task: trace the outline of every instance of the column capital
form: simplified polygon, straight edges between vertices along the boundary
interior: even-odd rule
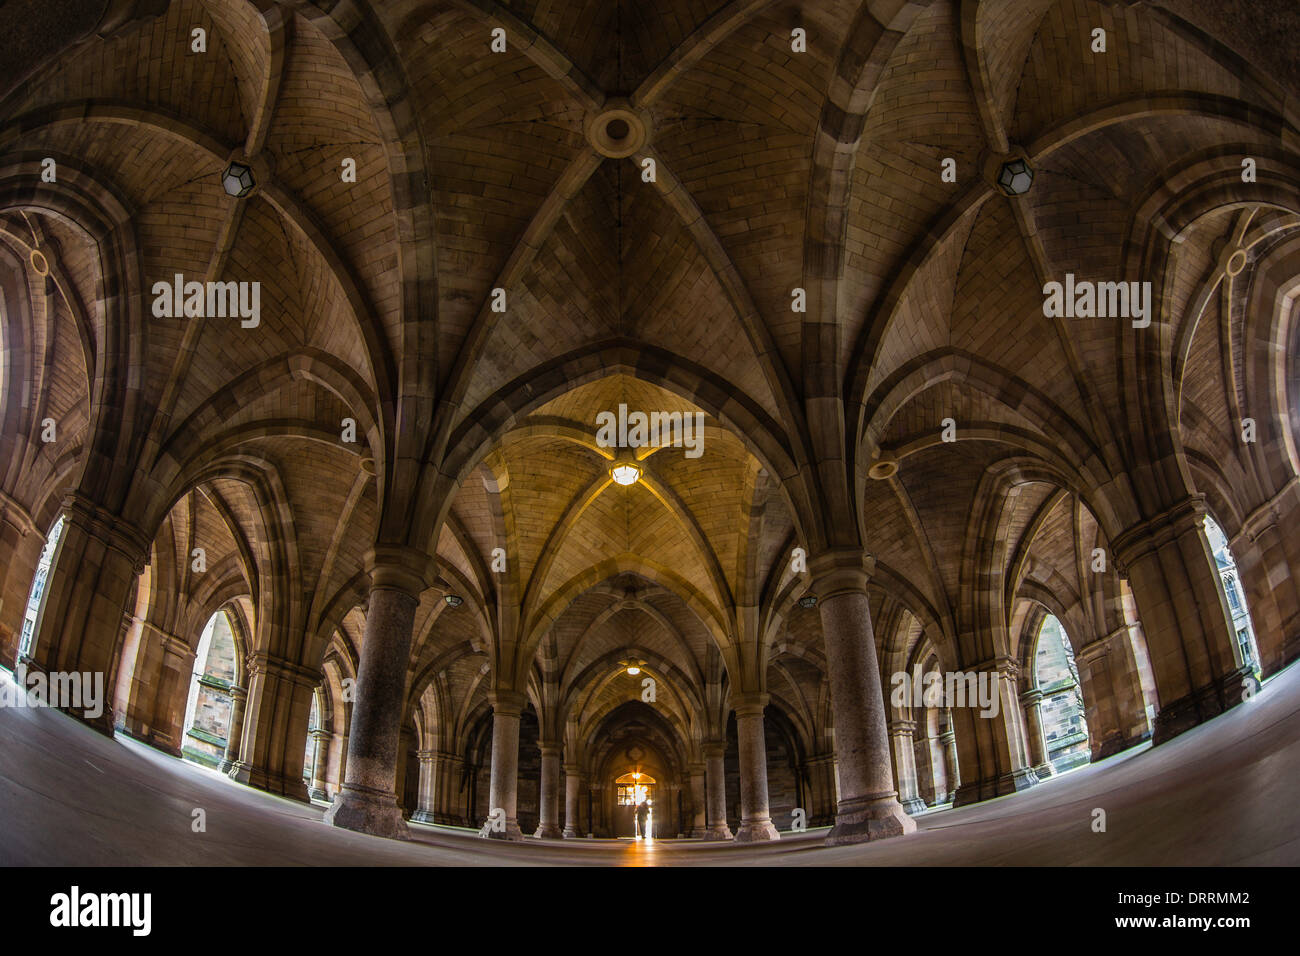
[[[496,715],[519,717],[527,703],[527,696],[523,692],[511,690],[488,690],[487,697]]]
[[[1282,516],[1281,505],[1284,498],[1294,493],[1300,485],[1300,479],[1293,475],[1273,496],[1258,506],[1243,519],[1237,538],[1230,542],[1230,546],[1235,546],[1239,538],[1243,535],[1255,540],[1266,531],[1276,527]]]
[[[191,666],[196,657],[196,651],[189,646],[187,642],[175,636],[165,635],[160,643],[165,658],[172,658],[188,662]]]
[[[707,759],[719,758],[725,756],[726,746],[726,741],[706,741],[701,746],[702,752]]]
[[[1021,704],[1032,706],[1040,703],[1044,694],[1040,687],[1033,687],[1023,692],[1019,697]]]
[[[889,732],[893,735],[900,736],[913,736],[916,726],[916,721],[910,719],[900,718],[890,719],[888,723]]]
[[[436,576],[435,562],[421,549],[400,545],[376,545],[367,552],[364,559],[365,569],[370,578],[372,589],[388,589],[399,590],[417,599],[429,587]]]
[[[578,778],[582,776],[581,767],[579,764],[566,762],[562,764],[562,770],[566,777]]]
[[[1123,576],[1133,564],[1201,524],[1208,511],[1204,494],[1192,494],[1151,518],[1140,521],[1119,533],[1111,542],[1111,549],[1117,569]]]
[[[968,672],[995,672],[1001,676],[1014,680],[1018,679],[1020,675],[1020,665],[1016,659],[1007,655],[998,655],[980,662],[968,668]]]
[[[875,569],[875,559],[873,555],[859,549],[837,549],[817,554],[809,559],[808,566],[811,579],[811,589],[820,601],[845,593],[865,593],[868,582]]]
[[[733,693],[731,697],[732,708],[738,718],[754,716],[761,717],[765,708],[769,702],[770,698],[769,694],[762,692],[751,692],[747,693]]]
[[[249,656],[248,662],[248,674],[250,679],[256,674],[264,674],[284,681],[302,686],[314,688],[320,684],[323,676],[319,670],[271,656],[263,652]]]
[[[25,507],[17,500],[0,490],[0,521],[6,522],[15,528],[23,536],[38,530],[35,522]]]
[[[1110,642],[1113,637],[1128,631],[1129,627],[1126,625],[1107,635],[1098,638],[1085,645],[1075,654],[1076,662],[1090,664],[1110,653]]]
[[[89,537],[98,539],[125,556],[131,563],[134,573],[138,575],[142,573],[148,562],[152,546],[151,540],[135,525],[99,505],[81,492],[73,491],[64,498],[62,507],[65,523],[74,525]]]
[[[552,743],[539,743],[539,749],[540,753],[543,758],[552,757],[560,758],[562,751],[561,745]]]

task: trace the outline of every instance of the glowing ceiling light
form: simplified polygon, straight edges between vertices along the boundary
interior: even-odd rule
[[[626,672],[628,675],[635,676],[640,673],[640,667],[634,664],[630,665],[626,668]]]
[[[610,468],[610,476],[615,483],[624,486],[630,486],[638,481],[642,473],[640,466],[629,462],[621,462]]]
[[[248,165],[232,160],[222,174],[222,183],[224,191],[233,198],[241,198],[248,195],[255,185],[255,181],[252,170]]]

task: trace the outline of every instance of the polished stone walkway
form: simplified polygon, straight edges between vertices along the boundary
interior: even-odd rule
[[[385,840],[326,827],[320,809],[244,788],[217,774],[163,755],[125,737],[112,742],[56,711],[0,708],[0,865],[548,865],[1147,865],[1300,864],[1300,665],[1268,681],[1254,700],[1156,749],[1144,746],[1049,781],[1027,792],[960,809],[923,814],[915,835],[871,845],[829,849],[820,845],[826,830],[787,835],[777,844],[754,846],[667,841],[534,841],[513,845],[479,839],[466,831],[414,825],[411,844]],[[1092,832],[1093,808],[1106,810],[1106,833]],[[206,812],[206,833],[191,830],[196,807]]]

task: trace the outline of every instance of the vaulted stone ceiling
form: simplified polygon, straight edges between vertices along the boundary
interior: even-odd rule
[[[421,604],[412,659],[412,705],[436,678],[454,698],[487,694],[485,671],[593,721],[638,692],[587,672],[636,645],[671,685],[662,699],[683,731],[726,714],[705,698],[710,680],[766,687],[809,725],[826,723],[818,617],[795,603],[808,585],[789,569],[792,550],[860,544],[876,556],[873,607],[883,666],[935,652],[946,668],[995,655],[980,620],[994,579],[999,619],[1019,649],[1026,599],[1052,608],[1087,641],[1118,626],[1120,584],[1083,575],[1087,557],[1155,508],[1178,481],[1209,497],[1229,536],[1282,483],[1289,453],[1263,464],[1234,439],[1245,411],[1277,421],[1248,341],[1297,267],[1295,75],[1259,68],[1249,34],[1198,21],[1178,3],[1113,4],[1082,0],[786,0],[272,2],[162,0],[115,5],[98,25],[70,12],[43,56],[15,62],[1,106],[5,181],[0,229],[8,329],[21,314],[28,373],[4,375],[11,436],[48,417],[59,422],[57,443],[10,442],[4,490],[43,532],[73,488],[133,523],[149,539],[159,627],[195,643],[194,624],[226,600],[244,599],[256,648],[313,670],[330,654],[355,670],[368,548],[396,540],[436,555],[440,579]],[[705,455],[657,450],[631,489],[611,484],[594,417],[619,406],[705,414]],[[1089,280],[1155,282],[1156,333],[1144,341],[1109,318],[1046,318],[1042,285],[1070,273]],[[175,276],[261,283],[261,323],[150,315],[150,288]],[[992,176],[1019,149],[1036,171],[1027,195],[1004,197]],[[250,163],[258,186],[242,200],[223,193],[220,174],[233,155]],[[613,108],[631,123],[628,155],[601,133]],[[207,550],[207,578],[183,573],[195,546]],[[59,190],[38,183],[42,158],[57,161]],[[1241,184],[1242,156],[1258,163],[1258,182]]]

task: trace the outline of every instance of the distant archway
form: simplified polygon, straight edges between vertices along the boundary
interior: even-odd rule
[[[236,681],[236,656],[234,632],[226,612],[222,610],[212,615],[203,631],[196,654],[187,702],[182,737],[182,757],[207,766],[218,767],[223,759],[228,742],[232,709],[231,687]]]
[[[18,661],[31,657],[35,635],[41,614],[42,604],[45,588],[64,525],[64,518],[61,514],[52,527],[40,555],[25,611],[19,645]]]
[[[1036,684],[1042,695],[1040,706],[1042,730],[1046,748],[1046,759],[1054,772],[1062,772],[1088,763],[1090,759],[1090,746],[1080,679],[1069,640],[1059,620],[1051,614],[1046,614],[1040,627],[1034,657]]]
[[[614,818],[615,836],[636,836],[636,809],[642,802],[649,806],[649,816],[646,826],[646,834],[650,835],[654,833],[657,781],[650,774],[639,771],[630,771],[616,778],[615,783],[616,789]]]
[[[1238,665],[1248,665],[1258,680],[1260,674],[1260,658],[1244,588],[1241,583],[1237,566],[1224,533],[1213,517],[1206,515],[1205,528],[1215,567],[1231,618],[1234,635],[1234,651]]]

